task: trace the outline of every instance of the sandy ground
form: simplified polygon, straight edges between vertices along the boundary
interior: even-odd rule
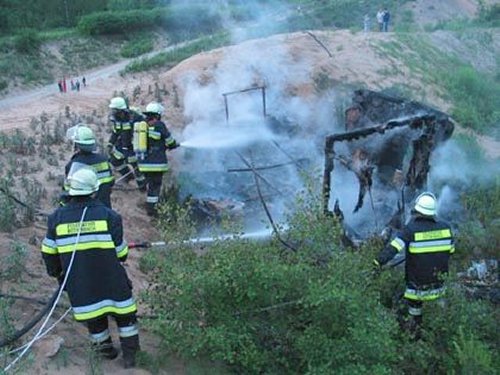
[[[174,135],[179,133],[189,120],[185,113],[184,93],[193,82],[202,87],[213,83],[213,73],[227,62],[227,56],[232,56],[231,67],[245,66],[245,58],[249,51],[267,51],[279,48],[286,51],[287,69],[283,69],[283,81],[299,73],[305,63],[309,65],[309,80],[304,80],[294,85],[284,85],[283,90],[289,95],[295,95],[314,101],[315,95],[313,78],[321,71],[333,80],[354,85],[362,83],[366,87],[377,90],[403,82],[418,87],[430,97],[438,108],[445,110],[449,107],[430,87],[422,87],[418,79],[409,80],[407,68],[399,61],[380,55],[374,45],[381,41],[390,41],[393,37],[392,33],[354,34],[346,30],[313,32],[318,41],[306,32],[275,36],[264,40],[254,40],[230,47],[198,55],[183,62],[171,70],[152,74],[139,74],[122,77],[117,73],[124,67],[124,62],[85,74],[89,84],[79,92],[59,93],[56,84],[44,87],[0,100],[0,130],[8,132],[19,129],[29,132],[32,117],[38,118],[44,113],[54,117],[64,113],[68,106],[74,114],[98,116],[104,123],[109,99],[117,92],[130,93],[139,86],[142,93],[135,104],[143,106],[154,97],[147,90],[156,82],[166,89],[165,104]],[[55,359],[44,357],[49,349],[37,347],[34,351],[34,362],[27,373],[54,374],[77,374],[89,372],[84,344],[86,340],[85,329],[68,318],[54,330],[52,341],[60,337],[65,341]],[[27,264],[27,272],[16,284],[2,285],[2,292],[35,296],[47,299],[55,286],[53,280],[47,277],[39,254],[39,244],[44,235],[44,219],[38,219],[34,226],[0,234],[1,243],[7,244],[16,239],[28,245],[30,251]],[[125,237],[130,241],[160,240],[159,235],[151,225],[149,219],[139,205],[144,199],[144,195],[135,190],[125,191],[113,192],[113,205],[124,218]],[[138,269],[138,260],[141,256],[141,252],[132,250],[126,267],[137,293],[147,287],[147,276]],[[121,361],[102,363],[103,373],[130,374],[145,374],[144,370],[121,370]],[[497,142],[487,137],[480,137],[481,141],[489,155],[494,158],[500,157],[500,149]],[[184,363],[173,358],[170,366],[164,373],[182,374],[187,372]],[[156,351],[157,339],[144,332],[143,339],[143,348],[152,353]],[[19,303],[19,311],[25,312],[20,321],[26,321],[34,308],[33,304]],[[383,69],[390,65],[396,73],[383,79]],[[48,181],[50,191],[58,190],[56,181]],[[8,255],[8,246],[4,246],[0,251],[2,257]],[[49,168],[37,172],[38,176],[48,175]],[[49,202],[41,202],[45,210],[51,210]],[[259,83],[263,79],[257,74],[253,83]],[[50,172],[63,173],[55,167]],[[180,100],[176,103],[174,93]]]

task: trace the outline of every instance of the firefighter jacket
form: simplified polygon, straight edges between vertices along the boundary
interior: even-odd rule
[[[65,273],[69,272],[66,288],[76,321],[86,321],[107,315],[124,316],[137,312],[136,304],[132,296],[131,285],[125,270],[119,262],[125,260],[128,254],[128,245],[123,239],[123,230],[121,216],[97,200],[86,197],[73,197],[67,205],[58,209],[48,217],[48,224],[47,233],[42,243],[42,256],[49,275],[60,279]],[[74,250],[75,256],[70,270],[68,271],[69,264]],[[88,207],[81,224],[84,207]]]
[[[140,171],[145,173],[150,172],[166,172],[168,169],[168,163],[166,154],[166,150],[178,147],[178,143],[176,141],[171,135],[164,122],[158,120],[153,123],[149,123],[148,131],[147,150],[146,154],[143,160],[138,160],[138,166]]]
[[[134,112],[129,112],[129,117],[126,119],[119,119],[112,115],[109,118],[112,125],[112,133],[108,143],[114,147],[111,153],[115,158],[119,160],[127,158],[134,160],[129,160],[129,162],[136,162],[133,150],[132,140],[133,138],[133,123],[143,120],[142,116]]]
[[[415,215],[405,227],[386,247],[378,256],[375,262],[380,265],[385,264],[401,251],[405,251],[405,267],[406,289],[404,297],[413,300],[432,300],[440,297],[444,293],[443,282],[443,275],[447,274],[449,257],[454,251],[454,242],[451,230],[448,224],[432,218]]]
[[[111,166],[106,157],[94,152],[86,152],[80,150],[74,154],[68,163],[65,167],[65,176],[67,177],[74,162],[82,163],[91,167],[96,171],[100,185],[96,196],[100,201],[104,203],[110,208],[110,199],[111,189],[114,184],[114,178],[112,173]],[[64,189],[69,191],[69,186],[65,183]]]

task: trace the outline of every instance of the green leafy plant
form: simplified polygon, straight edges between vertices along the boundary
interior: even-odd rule
[[[31,54],[38,53],[41,44],[41,40],[37,32],[33,29],[24,29],[19,31],[14,40],[14,45],[17,51],[24,54]]]

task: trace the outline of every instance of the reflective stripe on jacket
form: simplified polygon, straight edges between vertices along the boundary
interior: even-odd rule
[[[71,159],[65,167],[65,176],[67,177],[71,169],[72,164],[75,162],[84,164],[90,166],[96,171],[100,185],[96,196],[100,201],[104,203],[109,207],[111,206],[110,199],[111,189],[114,184],[114,178],[110,164],[105,156],[92,152],[79,151],[73,155]],[[69,189],[67,182],[65,182],[64,188],[67,192]]]
[[[448,224],[437,220],[431,217],[415,216],[377,257],[377,262],[382,265],[386,263],[401,251],[405,251],[405,269],[407,289],[404,296],[409,299],[420,300],[427,300],[439,298],[443,293],[443,276],[447,274],[449,257],[455,250],[452,232]]]
[[[141,172],[160,172],[162,173],[168,171],[168,162],[166,152],[167,149],[173,148],[177,143],[168,130],[164,122],[158,120],[152,124],[149,124],[148,133],[148,139],[147,152],[144,159],[138,161],[138,167]]]
[[[119,260],[125,260],[128,254],[128,247],[123,238],[122,218],[116,212],[106,207],[98,200],[86,198],[72,199],[67,205],[58,209],[49,216],[47,233],[42,243],[42,254],[49,276],[59,277],[65,273],[68,267],[74,250],[76,251],[74,261],[70,271],[66,287],[76,320],[83,321],[96,318],[107,314],[124,315],[136,312],[137,308],[133,298],[127,274]],[[80,221],[85,206],[89,207],[81,226]]]

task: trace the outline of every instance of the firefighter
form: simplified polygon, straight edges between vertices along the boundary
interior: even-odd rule
[[[93,131],[88,127],[80,123],[76,128],[72,137],[74,144],[75,153],[65,167],[65,175],[67,179],[72,167],[78,166],[80,164],[87,165],[91,167],[96,171],[100,185],[96,197],[98,199],[108,207],[111,208],[111,201],[110,197],[112,187],[114,183],[114,178],[111,170],[111,166],[106,157],[97,153],[96,150],[96,141]],[[69,189],[69,184],[66,182],[64,187],[67,192]]]
[[[164,122],[161,121],[161,117],[164,111],[164,107],[159,103],[155,102],[151,102],[147,106],[145,111],[143,112],[146,118],[147,128],[147,142],[145,154],[139,156],[138,164],[140,172],[144,173],[146,178],[147,192],[146,206],[148,215],[152,216],[156,215],[156,207],[158,202],[162,184],[163,174],[168,171],[168,163],[166,154],[166,150],[176,149],[179,145],[169,132]]]
[[[70,186],[69,194],[71,198],[66,206],[59,208],[48,217],[48,226],[46,236],[42,243],[42,255],[48,274],[58,279],[60,284],[66,280],[64,287],[68,294],[75,320],[86,324],[90,335],[90,339],[97,352],[106,359],[117,358],[118,352],[113,345],[108,328],[108,316],[112,316],[117,323],[124,363],[126,368],[135,366],[135,357],[139,347],[139,339],[136,315],[137,307],[132,294],[131,283],[121,262],[126,260],[128,253],[127,243],[123,239],[122,219],[120,215],[93,197],[99,186],[97,175],[93,169],[86,167],[78,170],[69,177]]]
[[[139,171],[136,158],[133,149],[132,142],[133,124],[138,121],[142,121],[142,116],[136,112],[129,109],[124,98],[120,97],[113,97],[110,102],[109,107],[111,110],[110,120],[112,124],[112,134],[109,140],[107,147],[111,163],[116,170],[124,177],[127,182],[132,180],[135,175],[136,183],[141,191],[145,191],[145,177]],[[133,167],[133,173],[129,166]]]
[[[454,241],[451,229],[447,223],[440,221],[436,218],[437,210],[437,199],[431,192],[424,192],[416,198],[411,220],[406,225],[379,254],[374,262],[379,269],[402,251],[405,255],[405,273],[406,289],[403,297],[408,308],[405,324],[415,338],[419,338],[422,319],[422,306],[424,301],[436,300],[442,297],[445,291],[443,276],[447,274],[449,257],[454,251]]]

